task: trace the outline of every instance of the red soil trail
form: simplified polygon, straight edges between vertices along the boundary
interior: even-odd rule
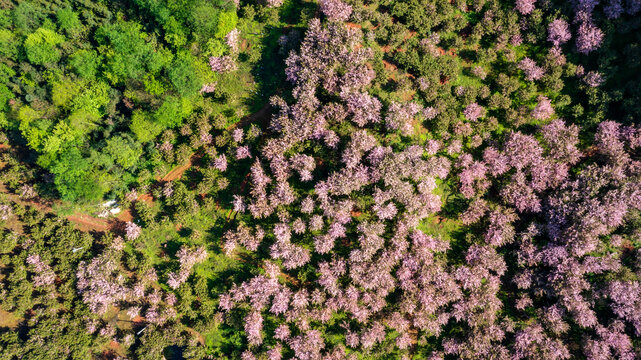
[[[269,102],[261,107],[258,111],[242,118],[241,120],[234,124],[228,127],[228,131],[229,130],[239,127],[241,128],[252,123],[266,123],[269,119],[271,106]]]
[[[185,171],[186,171],[192,166],[193,162],[193,160],[196,155],[192,155],[188,161],[184,164],[171,170],[171,171],[164,176],[158,179],[158,180],[166,182],[173,181],[181,178]]]

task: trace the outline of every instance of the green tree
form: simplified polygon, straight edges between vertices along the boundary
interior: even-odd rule
[[[159,123],[155,122],[149,120],[148,114],[140,110],[135,110],[131,119],[130,130],[136,137],[139,142],[144,143],[152,140],[162,132],[163,128]]]
[[[89,161],[83,157],[78,147],[70,144],[52,164],[49,169],[54,176],[54,183],[62,198],[67,201],[86,201],[88,202],[101,200],[105,192],[95,173],[93,168]]]
[[[194,60],[192,56],[187,53],[181,53],[176,58],[169,68],[168,76],[173,86],[180,95],[188,97],[195,95],[202,86],[202,81],[198,78],[197,73],[193,65]]]
[[[55,153],[59,152],[62,147],[66,144],[74,141],[75,137],[74,131],[70,128],[68,124],[63,121],[61,121],[54,127],[51,133],[43,142],[43,152],[48,153]]]
[[[217,24],[215,35],[218,38],[222,38],[235,28],[238,22],[238,17],[235,11],[228,11],[220,13]]]
[[[51,120],[42,118],[40,112],[37,111],[28,106],[23,106],[18,113],[19,130],[31,149],[40,150],[44,139],[48,136],[53,123]]]
[[[119,84],[124,83],[126,79],[142,80],[144,76],[148,72],[154,74],[161,70],[171,60],[166,51],[156,51],[150,42],[146,40],[147,37],[145,33],[141,32],[142,26],[134,22],[117,22],[119,23],[105,25],[98,29],[95,36],[96,40],[99,44],[104,46],[102,51],[106,62],[105,76],[114,84]]]
[[[60,107],[69,107],[71,104],[73,99],[80,94],[84,87],[82,82],[69,78],[63,78],[56,82],[52,85],[51,94],[51,98],[54,105]]]
[[[67,120],[70,130],[79,135],[79,137],[87,134],[92,131],[97,129],[100,121],[100,116],[94,112],[88,111],[83,109],[74,110],[68,117]]]
[[[217,27],[217,21],[220,10],[212,5],[207,3],[203,3],[199,6],[195,7],[192,11],[189,21],[193,32],[201,41],[203,41],[211,37],[216,33]]]
[[[95,50],[83,49],[79,50],[70,56],[69,60],[69,64],[71,68],[74,72],[80,76],[89,80],[93,80],[97,76],[98,69],[101,63],[101,58]]]
[[[51,30],[43,28],[39,28],[32,34],[28,35],[24,43],[25,51],[28,59],[32,64],[39,65],[54,63],[60,60],[61,55],[57,46],[65,41],[64,37]]]
[[[110,101],[109,93],[110,87],[107,83],[100,81],[91,83],[91,86],[86,89],[73,99],[72,110],[83,110],[100,116],[105,113],[105,108]]]
[[[64,30],[67,34],[74,35],[78,34],[82,29],[82,24],[78,16],[72,9],[68,8],[64,8],[57,11],[56,14],[57,21],[60,29]]]
[[[9,100],[14,98],[14,94],[10,91],[6,85],[2,84],[0,84],[0,111],[5,109],[7,104]]]
[[[188,99],[169,96],[155,113],[154,118],[156,122],[165,128],[172,128],[181,125],[184,120],[192,111],[192,107],[191,103]]]
[[[17,55],[17,43],[14,34],[10,30],[4,29],[0,29],[0,56],[6,57],[11,59],[15,59]]]
[[[126,169],[134,166],[138,161],[142,155],[142,148],[140,144],[131,140],[130,138],[120,136],[116,137],[113,137],[107,140],[107,144],[104,151],[111,156],[117,164]]]
[[[12,14],[13,22],[17,29],[25,33],[31,32],[39,26],[46,16],[47,12],[28,1],[19,1],[17,6],[13,9]]]
[[[0,83],[5,83],[9,82],[10,78],[16,75],[16,72],[10,67],[3,63],[0,63]]]

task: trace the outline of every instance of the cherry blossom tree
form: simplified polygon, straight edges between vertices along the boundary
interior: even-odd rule
[[[553,43],[554,46],[559,46],[567,42],[571,39],[571,34],[568,23],[562,19],[556,19],[548,24],[548,35],[547,40]]]

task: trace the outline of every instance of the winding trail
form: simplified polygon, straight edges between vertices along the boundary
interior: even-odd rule
[[[192,166],[197,155],[196,154],[192,154],[187,162],[187,163],[174,168],[167,173],[167,174],[162,177],[158,178],[159,181],[167,182],[176,180],[181,178],[185,171],[186,171]]]

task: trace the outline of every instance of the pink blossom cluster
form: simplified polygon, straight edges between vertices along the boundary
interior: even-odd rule
[[[201,94],[212,93],[215,91],[217,83],[215,82],[211,83],[203,84],[200,90],[200,92]]]
[[[209,58],[209,64],[212,71],[222,73],[231,72],[237,70],[237,64],[234,58],[228,55],[223,55],[225,56],[221,56],[215,57],[213,56]]]
[[[340,0],[320,0],[320,10],[329,20],[334,21],[347,21],[352,12],[352,7],[346,4]]]
[[[132,222],[127,222],[125,226],[125,235],[127,239],[128,240],[132,241],[138,238],[141,234],[142,230],[140,226]]]
[[[39,287],[45,286],[53,284],[56,278],[56,275],[52,269],[49,264],[45,263],[40,256],[35,254],[30,254],[26,260],[27,264],[32,265],[34,270],[35,270],[36,276],[34,276],[33,281],[34,286]]]
[[[269,7],[280,7],[284,1],[285,0],[266,0],[268,8]]]
[[[518,68],[523,71],[527,80],[532,81],[541,79],[545,73],[544,69],[538,66],[536,62],[530,58],[526,57],[518,63]]]
[[[515,8],[520,14],[525,15],[530,14],[535,8],[535,6],[536,0],[516,0],[515,7]]]
[[[565,43],[570,40],[571,34],[568,23],[562,19],[556,19],[548,24],[548,36],[547,40],[553,43],[554,46],[559,46]]]
[[[539,120],[546,120],[550,118],[554,114],[554,110],[551,103],[550,99],[544,96],[539,96],[538,101],[531,114],[534,119]]]
[[[172,289],[176,289],[187,280],[194,265],[204,261],[208,258],[208,253],[204,247],[200,247],[192,250],[184,246],[182,246],[177,254],[180,264],[179,272],[173,272],[169,273],[167,283]]]
[[[233,28],[225,37],[225,41],[230,50],[231,53],[234,54],[238,53],[239,49],[239,44],[240,32],[237,28]]]
[[[471,103],[464,109],[463,114],[467,120],[472,121],[476,121],[476,120],[485,116],[485,109],[477,103]]]
[[[5,204],[0,204],[0,220],[8,220],[13,214],[13,209],[11,205]]]

